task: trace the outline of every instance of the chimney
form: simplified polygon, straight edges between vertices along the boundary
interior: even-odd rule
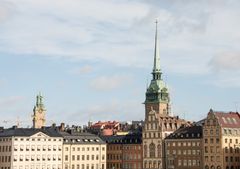
[[[65,123],[61,123],[60,126],[60,131],[64,131],[65,129]]]
[[[52,128],[56,128],[56,123],[53,123],[52,126]]]

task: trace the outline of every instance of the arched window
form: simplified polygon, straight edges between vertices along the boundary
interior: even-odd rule
[[[219,166],[217,166],[217,169],[221,169],[221,167]]]
[[[149,146],[150,158],[154,158],[155,156],[155,144],[153,143],[152,142]]]
[[[158,168],[161,168],[161,161],[158,161]]]
[[[228,153],[228,149],[229,148],[225,147],[225,153]]]
[[[144,145],[144,157],[147,157],[147,145]]]
[[[145,161],[144,163],[144,167],[147,168],[147,162]]]
[[[161,153],[162,149],[160,144],[158,144],[157,149],[158,153],[158,157],[161,157]]]
[[[206,164],[205,169],[209,169],[209,166],[207,165]]]
[[[226,166],[226,169],[229,169],[229,166]]]
[[[215,169],[215,168],[212,164],[211,169]]]

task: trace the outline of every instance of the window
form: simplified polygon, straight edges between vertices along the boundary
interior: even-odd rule
[[[195,166],[196,166],[196,160],[192,160],[192,165]]]
[[[205,146],[205,153],[208,153],[208,148],[209,147]]]
[[[187,166],[187,160],[183,160],[183,166]]]
[[[188,160],[188,166],[192,166],[191,160]]]
[[[155,156],[155,144],[153,143],[152,142],[149,146],[150,158],[154,158]]]
[[[210,133],[212,136],[213,134],[213,130],[211,128]]]
[[[161,151],[162,149],[160,144],[158,144],[157,149],[158,153],[158,157],[161,157]]]
[[[225,147],[225,153],[228,153],[228,147]]]
[[[181,166],[182,164],[182,160],[178,160],[178,166]]]

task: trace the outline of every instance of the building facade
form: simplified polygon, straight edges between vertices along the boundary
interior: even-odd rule
[[[62,169],[62,150],[63,140],[56,130],[52,128],[37,129],[29,128],[20,128],[12,127],[14,128],[5,129],[0,131],[0,169]]]
[[[157,21],[156,24],[155,44],[154,59],[154,64],[152,74],[152,79],[150,84],[146,92],[146,99],[144,103],[145,105],[145,118],[143,130],[143,169],[160,169],[164,168],[165,154],[164,150],[163,143],[164,138],[176,130],[182,125],[186,123],[186,121],[176,116],[171,116],[170,101],[169,91],[167,86],[164,82],[162,78],[162,72],[160,66],[160,61],[158,41],[157,26]]]
[[[106,144],[102,139],[95,135],[89,133],[81,132],[69,131],[71,132],[64,131],[60,132],[63,137],[63,169],[106,169]]]
[[[204,123],[203,130],[203,135],[204,157],[203,159],[204,163],[204,169],[240,169],[240,117],[239,113],[233,112],[222,112],[210,110]]]
[[[107,169],[142,169],[142,136],[139,132],[138,134],[134,133],[136,134],[132,134],[113,136],[106,136],[102,138],[107,142]]]
[[[176,131],[165,138],[165,148],[166,158],[165,162],[166,166],[166,169],[202,169],[203,167],[203,154],[202,149],[203,151],[202,138],[202,126],[197,125],[193,125],[193,126],[182,127],[177,130]]]

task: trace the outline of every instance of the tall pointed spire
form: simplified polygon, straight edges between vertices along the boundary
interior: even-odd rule
[[[158,33],[158,21],[156,20],[156,26],[155,41],[155,45],[154,54],[154,58],[153,73],[152,71],[153,76],[153,80],[161,79],[161,75],[160,62],[159,46]]]

